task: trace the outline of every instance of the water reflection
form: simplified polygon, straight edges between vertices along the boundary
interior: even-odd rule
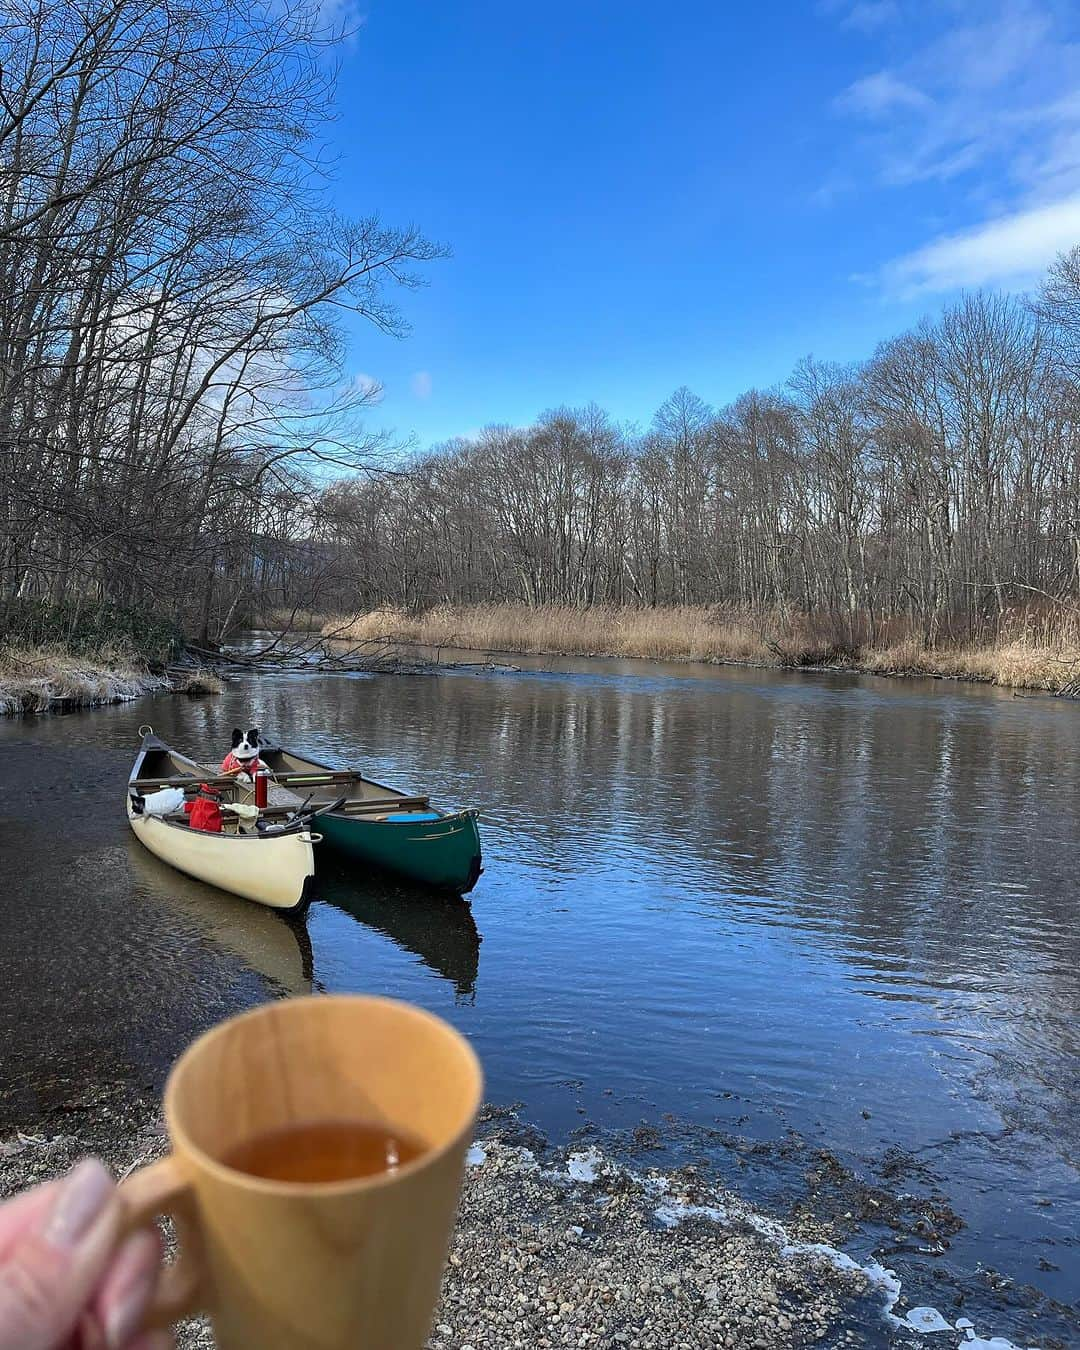
[[[469,902],[457,897],[441,897],[423,889],[385,879],[359,885],[343,865],[322,859],[319,868],[317,897],[390,940],[398,948],[418,957],[423,966],[453,985],[458,1000],[471,1002],[475,998],[481,939]]]
[[[306,916],[286,916],[227,894],[176,871],[146,851],[133,837],[129,842],[130,861],[138,898],[197,927],[208,940],[237,956],[267,979],[281,995],[301,995],[322,989]],[[417,956],[424,967],[451,984],[458,998],[469,1002],[475,995],[481,939],[469,904],[460,898],[441,897],[421,888],[379,876],[358,879],[356,869],[325,855],[320,855],[315,902],[328,904],[401,950]]]
[[[180,873],[154,856],[131,836],[128,846],[131,870],[139,899],[151,907],[157,907],[199,928],[212,943],[236,955],[271,983],[275,992],[285,995],[304,995],[314,991],[314,959],[310,938],[303,918],[292,918],[235,897]]]

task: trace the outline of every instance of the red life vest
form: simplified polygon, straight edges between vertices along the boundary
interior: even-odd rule
[[[223,817],[219,803],[204,784],[199,797],[192,802],[186,803],[184,809],[189,815],[189,828],[206,832],[219,833],[223,832]]]
[[[220,769],[221,774],[230,774],[240,770],[252,776],[257,772],[265,767],[257,756],[253,759],[245,761],[239,759],[230,751],[222,762]]]

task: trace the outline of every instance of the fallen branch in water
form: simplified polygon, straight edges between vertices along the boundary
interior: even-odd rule
[[[222,648],[216,651],[189,643],[186,649],[192,656],[210,665],[219,665],[255,671],[353,673],[416,673],[436,669],[434,662],[401,661],[396,644],[382,637],[350,641],[343,650],[336,647],[334,638],[316,634],[306,635],[299,640],[282,645],[287,635],[280,634],[267,644],[249,651]]]

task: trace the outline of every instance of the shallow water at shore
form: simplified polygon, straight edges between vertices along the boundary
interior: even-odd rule
[[[607,661],[542,660],[519,672],[403,677],[252,676],[211,702],[166,699],[0,727],[0,848],[14,864],[5,904],[0,1132],[76,1107],[87,1088],[159,1088],[172,1056],[199,1028],[256,999],[313,988],[397,993],[451,1017],[479,1046],[494,1102],[522,1101],[523,1115],[558,1139],[584,1125],[671,1160],[697,1156],[750,1197],[783,1205],[805,1189],[822,1150],[891,1190],[934,1195],[965,1222],[957,1231],[939,1218],[867,1237],[933,1299],[937,1269],[973,1299],[1001,1304],[998,1333],[1018,1335],[1022,1317],[1008,1303],[1039,1300],[986,1287],[981,1265],[1070,1306],[1080,1297],[1080,1026],[1080,944],[1076,923],[1080,708],[948,684]],[[364,764],[374,777],[430,791],[437,802],[481,805],[486,869],[469,907],[428,899],[406,885],[330,870],[302,927],[172,873],[132,841],[121,813],[122,788],[141,721],[182,747],[217,757],[234,723],[255,721],[325,757]]]

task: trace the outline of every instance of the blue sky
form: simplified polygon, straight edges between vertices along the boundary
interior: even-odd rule
[[[403,299],[412,334],[400,343],[357,325],[351,337],[350,376],[375,378],[385,391],[369,420],[427,445],[495,423],[525,424],[546,408],[597,401],[619,420],[646,425],[657,405],[681,383],[718,406],[748,388],[775,386],[802,355],[849,361],[969,286],[1029,287],[1059,250],[1080,241],[1080,5],[1074,0],[670,0],[665,6],[626,0],[550,0],[545,4],[362,0],[359,31],[341,55],[337,118],[330,137],[339,162],[334,197],[341,210],[416,225],[451,248],[453,257],[430,266],[428,287]]]

